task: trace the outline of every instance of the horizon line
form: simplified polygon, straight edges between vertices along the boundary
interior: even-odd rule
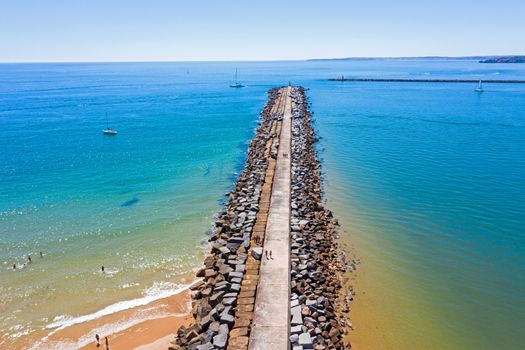
[[[156,60],[97,60],[89,61],[77,60],[24,61],[0,61],[0,64],[71,64],[108,63],[195,63],[218,62],[293,62],[333,60],[371,60],[406,59],[473,59],[484,58],[507,57],[518,57],[525,56],[525,54],[506,54],[502,55],[464,55],[458,56],[436,55],[412,56],[349,56],[345,57],[311,58],[272,59],[234,59],[186,60],[166,60],[162,59]]]

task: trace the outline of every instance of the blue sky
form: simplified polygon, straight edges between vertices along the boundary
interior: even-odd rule
[[[169,0],[0,0],[0,62],[52,61],[143,61],[172,60],[261,60],[364,56],[478,55],[508,54],[525,54],[525,0],[412,0],[283,0],[279,1],[201,0],[181,1]]]

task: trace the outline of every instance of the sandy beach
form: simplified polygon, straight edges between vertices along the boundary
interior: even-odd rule
[[[174,332],[182,325],[187,326],[192,318],[191,313],[190,294],[189,290],[184,290],[178,294],[143,305],[121,311],[85,322],[76,324],[55,330],[49,329],[37,331],[13,344],[13,349],[33,349],[31,350],[72,348],[79,349],[96,349],[95,335],[99,334],[102,346],[107,336],[111,349],[138,349],[147,350],[166,349],[169,343],[173,338]]]

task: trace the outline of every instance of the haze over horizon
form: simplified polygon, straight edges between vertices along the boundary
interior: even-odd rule
[[[74,3],[63,0],[1,2],[0,9],[2,14],[0,44],[4,48],[0,52],[0,62],[84,62],[135,61],[223,61],[282,60],[354,57],[482,56],[523,55],[525,50],[521,44],[525,29],[521,22],[525,9],[525,2],[505,0],[497,2],[467,0],[459,2],[446,0],[441,2],[402,0],[393,4],[386,0],[374,0],[367,2],[334,0],[324,3],[310,0],[294,3],[271,0],[261,3],[227,0],[219,2],[200,0],[188,4],[164,0],[153,0],[149,2],[116,0],[109,2],[98,0],[82,3]]]

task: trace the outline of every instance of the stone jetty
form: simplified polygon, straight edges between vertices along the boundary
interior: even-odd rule
[[[322,196],[321,177],[319,172],[320,164],[315,156],[314,144],[317,140],[311,125],[311,116],[303,89],[299,89],[293,94],[292,127],[292,173],[291,196],[291,258],[290,341],[293,349],[344,349],[350,346],[342,342],[348,323],[341,311],[347,308],[345,304],[342,279],[346,265],[346,258],[343,250],[339,248],[336,241],[338,224],[331,211],[322,204]]]
[[[337,78],[329,78],[328,81],[351,82],[389,82],[428,83],[477,83],[481,80],[477,79],[425,79],[411,78],[407,79],[401,78],[354,78],[342,76]],[[525,80],[499,79],[482,79],[483,83],[489,83],[512,84],[524,84]]]
[[[315,156],[314,145],[316,141],[304,88],[290,87],[269,89],[269,99],[260,116],[260,124],[250,145],[245,166],[228,198],[226,209],[219,215],[210,244],[210,251],[197,275],[202,280],[192,287],[192,314],[195,320],[189,328],[180,327],[169,349],[275,349],[342,349],[350,347],[342,341],[348,323],[342,312],[347,310],[342,291],[342,275],[345,270],[345,256],[336,241],[338,225],[332,214],[322,203],[320,165]]]

